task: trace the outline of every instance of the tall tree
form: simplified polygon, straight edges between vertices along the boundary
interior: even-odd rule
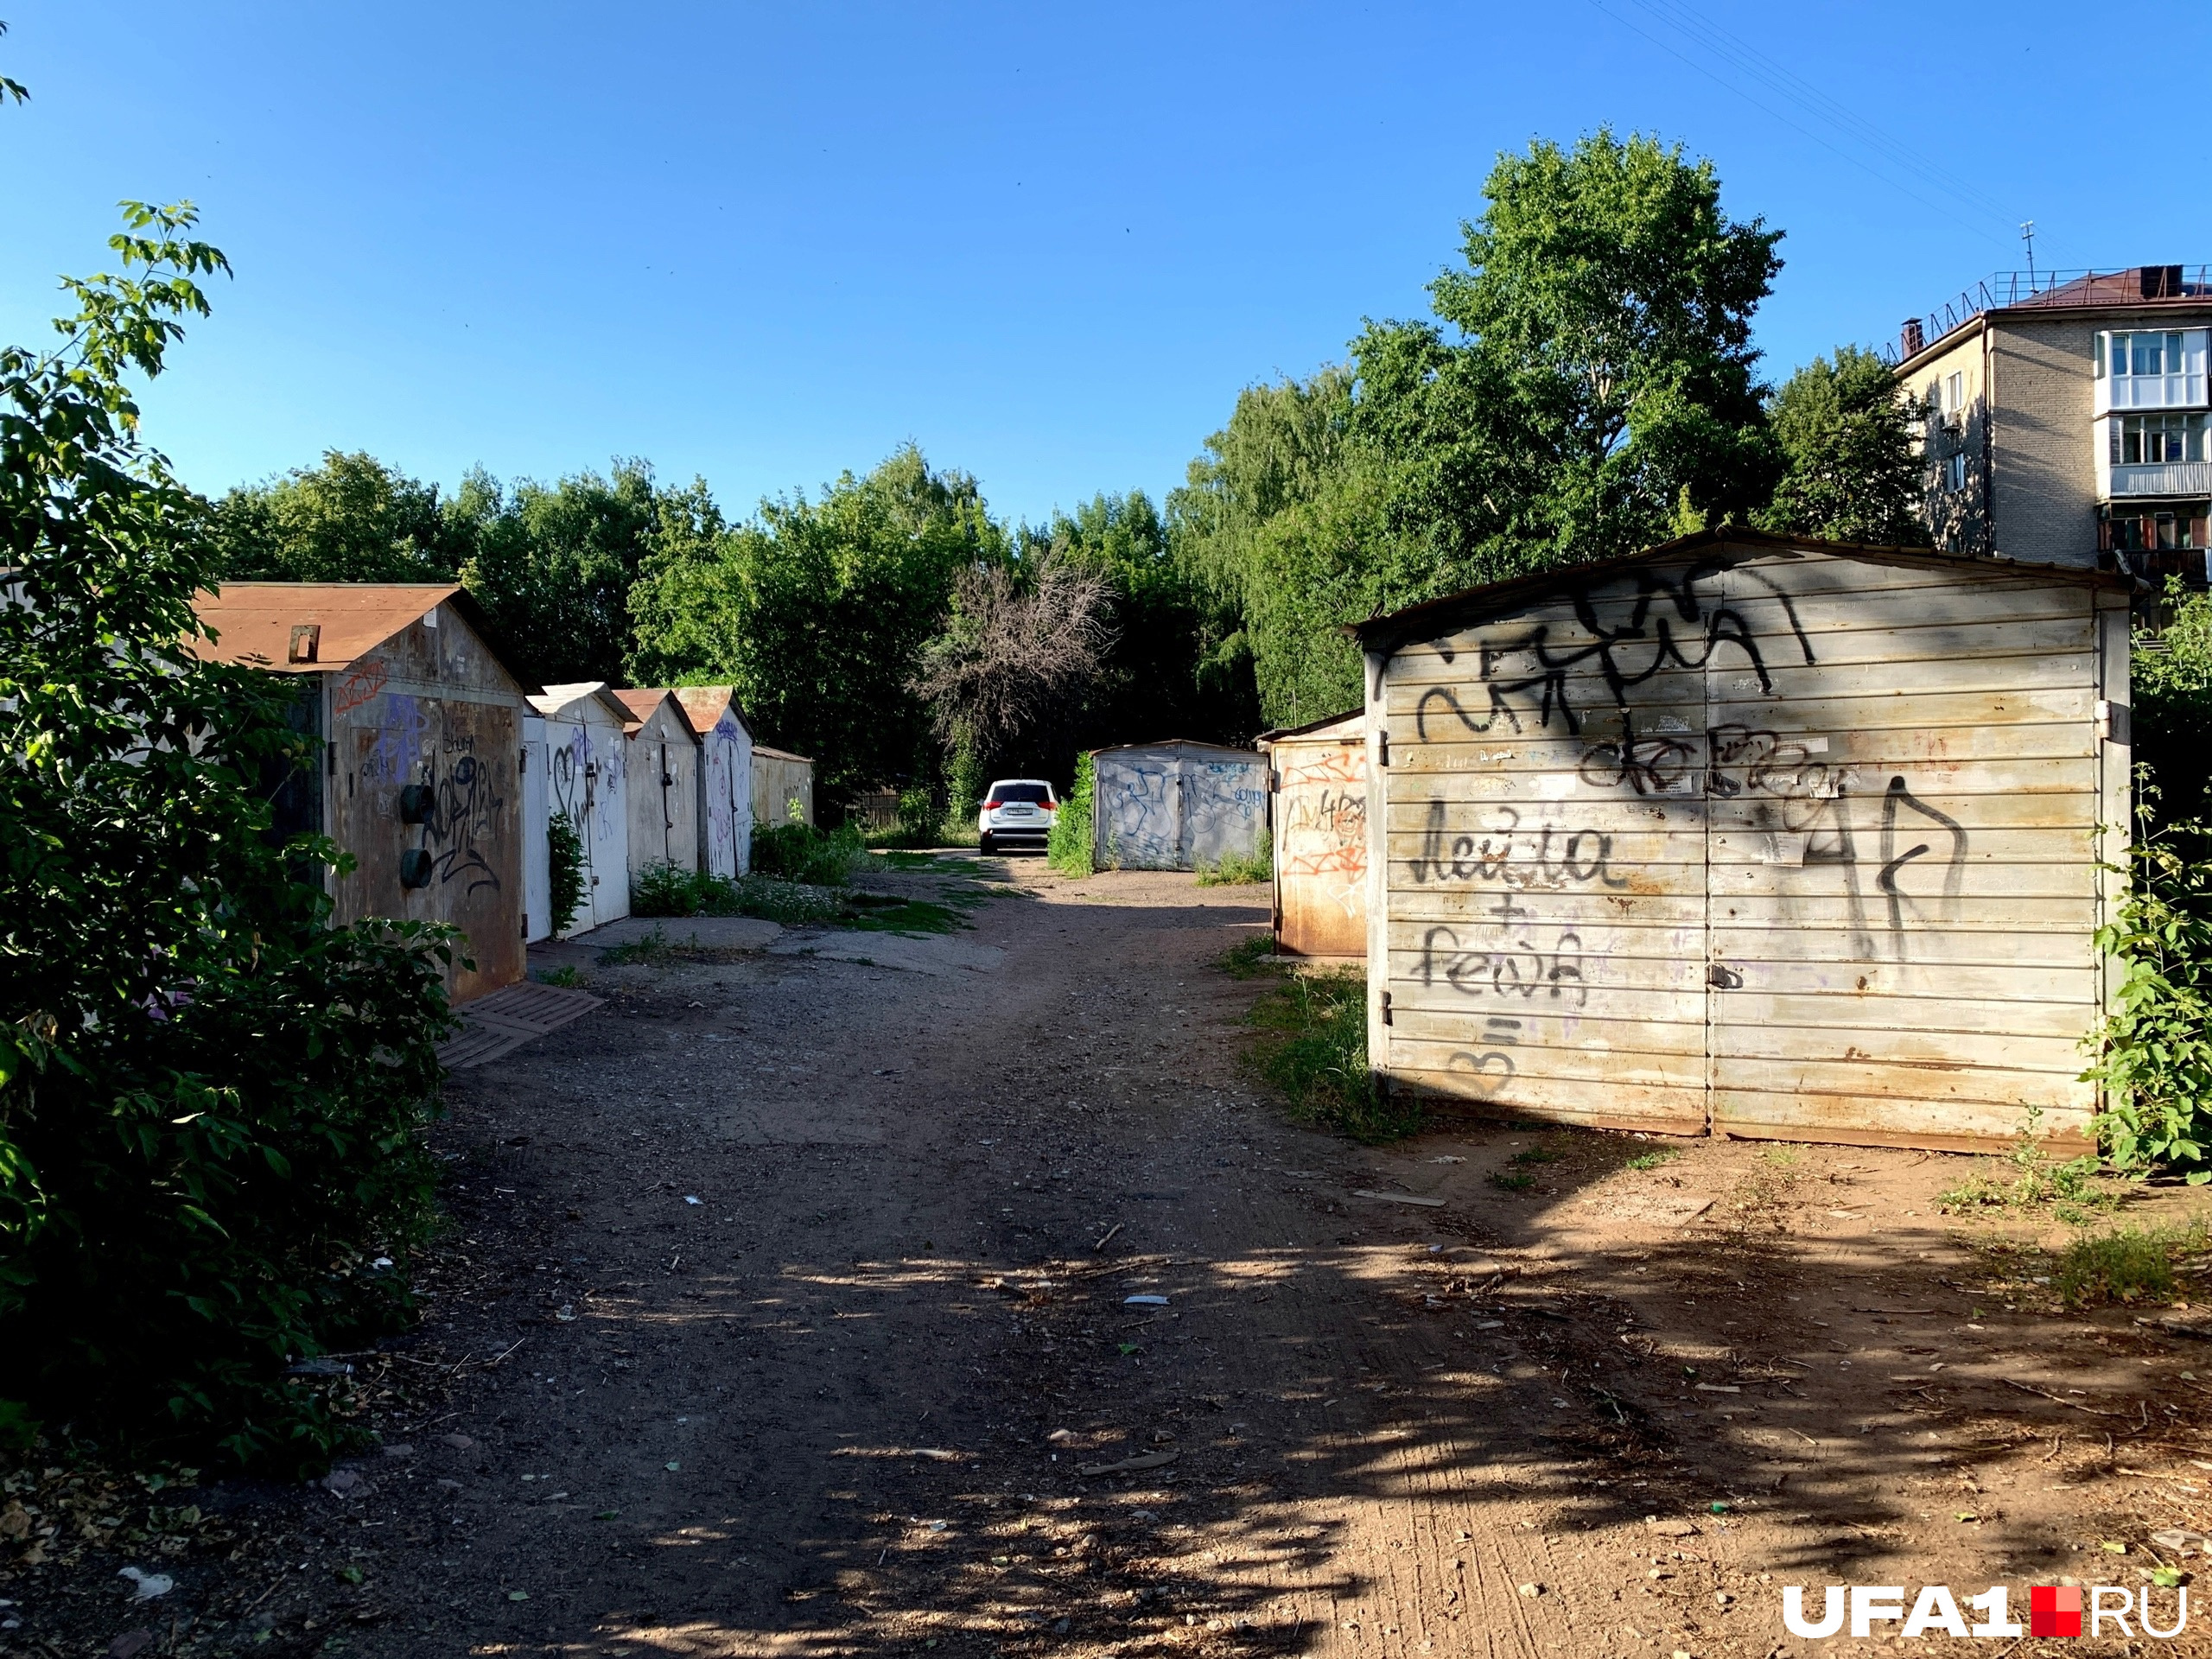
[[[1763,411],[1750,319],[1777,270],[1778,232],[1726,216],[1713,168],[1651,139],[1597,131],[1567,149],[1540,140],[1524,154],[1501,156],[1485,183],[1484,215],[1464,226],[1465,263],[1433,283],[1433,318],[1370,324],[1352,343],[1350,367],[1304,383],[1249,390],[1171,505],[1179,549],[1237,588],[1266,718],[1281,723],[1319,716],[1357,702],[1358,659],[1339,628],[1361,615],[1527,571],[1635,550],[1693,527],[1745,520],[1767,500],[1783,463]]]
[[[1098,572],[1110,587],[1109,620],[1113,641],[1085,709],[1065,743],[1041,758],[1054,777],[1072,779],[1073,748],[1175,735],[1215,741],[1245,742],[1259,728],[1249,656],[1238,634],[1235,606],[1225,601],[1218,585],[1178,556],[1166,521],[1146,493],[1133,492],[1126,495],[1101,493],[1068,514],[1057,514],[1047,531],[1028,531],[1027,556],[1047,554]]]
[[[1376,439],[1391,466],[1391,520],[1433,554],[1448,582],[1635,551],[1694,523],[1742,522],[1767,499],[1782,465],[1764,417],[1750,324],[1777,271],[1779,232],[1726,216],[1713,167],[1645,136],[1622,140],[1603,129],[1565,149],[1546,141],[1499,159],[1485,183],[1485,213],[1464,227],[1465,267],[1443,272],[1431,286],[1436,316],[1457,338],[1428,323],[1371,327],[1354,347],[1361,384],[1356,424]]]
[[[506,490],[480,468],[467,474],[451,504],[449,517],[466,534],[471,549],[459,578],[492,616],[512,670],[525,682],[542,685],[589,679],[620,683],[632,639],[629,594],[662,540],[662,495],[645,461],[617,461],[607,476],[586,470],[550,486],[523,479]],[[694,483],[693,496],[703,497],[704,485]]]
[[[220,575],[226,580],[397,582],[451,581],[469,551],[466,527],[448,522],[435,485],[419,482],[362,453],[333,451],[314,469],[300,468],[261,485],[234,487],[214,506],[208,529]]]
[[[733,683],[763,740],[817,758],[818,785],[830,799],[876,783],[906,781],[935,766],[926,710],[910,688],[924,645],[940,628],[960,569],[1007,560],[1011,538],[991,518],[972,477],[931,469],[919,450],[909,445],[861,479],[845,474],[813,501],[800,494],[763,501],[753,520],[728,528],[700,517],[662,524],[654,555],[631,595],[637,636],[629,666],[637,683]]]
[[[1788,467],[1770,503],[1753,516],[1756,524],[1770,531],[1880,545],[1927,545],[1930,538],[1923,514],[1923,485],[1910,425],[1915,412],[1899,395],[1893,372],[1877,353],[1846,345],[1797,370],[1768,401],[1769,416]]]

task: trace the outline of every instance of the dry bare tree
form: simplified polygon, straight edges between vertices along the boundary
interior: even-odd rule
[[[1052,550],[1044,556],[1026,584],[1004,565],[970,566],[956,578],[953,608],[944,629],[925,648],[910,688],[929,705],[938,734],[950,742],[963,737],[983,756],[1000,756],[1041,728],[1069,720],[1101,672],[1116,638],[1109,616],[1115,591],[1108,576]]]

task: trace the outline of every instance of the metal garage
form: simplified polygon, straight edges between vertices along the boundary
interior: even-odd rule
[[[814,761],[810,758],[755,742],[752,747],[752,808],[756,823],[772,826],[790,823],[815,823]]]
[[[631,713],[631,723],[626,727],[629,810],[629,868],[633,879],[650,867],[666,864],[690,873],[700,868],[699,839],[701,747],[681,703],[666,690],[615,690],[613,695]]]
[[[1192,869],[1217,863],[1228,856],[1255,860],[1268,845],[1268,761],[1257,753],[1180,740],[1101,749],[1093,753],[1094,857],[1101,868]]]
[[[1370,1059],[1387,1085],[1507,1114],[1637,1129],[1969,1148],[2012,1137],[2035,1107],[2046,1133],[2081,1140],[2095,1101],[2079,1075],[2109,987],[2092,935],[2114,906],[2129,804],[2127,583],[2092,571],[1727,533],[1700,534],[1634,557],[1494,585],[1363,623],[1371,777],[1369,963]]]
[[[356,861],[352,871],[330,876],[334,921],[344,925],[367,916],[451,923],[463,930],[473,967],[449,969],[450,994],[459,1002],[514,982],[523,977],[523,804],[518,789],[523,691],[486,641],[486,622],[464,591],[454,585],[239,582],[201,596],[196,610],[219,639],[211,654],[302,678],[299,723],[324,743],[325,763],[316,775],[296,775],[280,798],[280,828],[324,832]]]
[[[749,871],[753,811],[753,739],[731,685],[677,688],[674,692],[702,747],[700,805],[701,868],[709,874],[731,879]]]
[[[602,681],[550,686],[528,701],[544,721],[549,753],[546,802],[549,817],[565,817],[576,830],[582,849],[585,882],[585,901],[565,931],[571,935],[630,914],[629,849],[626,732],[630,713]]]
[[[1363,709],[1264,734],[1257,741],[1272,765],[1274,912],[1276,948],[1281,954],[1341,961],[1363,961],[1366,948],[1367,766]]]

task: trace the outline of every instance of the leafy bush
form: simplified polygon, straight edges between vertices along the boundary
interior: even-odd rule
[[[2212,1180],[2212,1126],[2206,1120],[2212,1109],[2212,825],[2197,819],[2157,824],[2158,790],[2145,783],[2139,817],[2143,833],[2130,851],[2127,892],[2115,918],[2096,933],[2096,947],[2124,963],[2123,976],[2100,1034],[2097,1058],[2082,1076],[2101,1085],[2106,1103],[2096,1122],[2108,1160],[2120,1170],[2142,1173],[2159,1165],[2182,1170],[2193,1185]]]
[[[2178,819],[2196,819],[2212,812],[2212,594],[2188,591],[2177,578],[2170,578],[2162,607],[2165,624],[2156,631],[2137,629],[2133,643],[2131,677],[2133,705],[2132,751],[2135,760],[2147,768],[2169,812]]]
[[[1263,846],[1260,851],[1249,856],[1231,855],[1210,866],[1200,865],[1197,873],[1197,885],[1203,887],[1230,885],[1247,885],[1271,882],[1273,879],[1271,848]]]
[[[1048,864],[1056,872],[1078,879],[1093,874],[1094,785],[1092,757],[1086,752],[1077,756],[1073,787],[1055,814],[1047,842]]]
[[[827,833],[801,821],[754,826],[752,864],[755,874],[817,887],[842,887],[849,880],[853,869],[867,855],[860,832],[849,824]]]
[[[1255,1004],[1249,1019],[1262,1033],[1252,1056],[1259,1073],[1287,1097],[1295,1116],[1333,1127],[1362,1141],[1378,1142],[1403,1137],[1419,1128],[1421,1114],[1417,1102],[1391,1102],[1379,1091],[1368,1064],[1364,979],[1352,973],[1292,976]]]
[[[582,844],[578,832],[564,814],[550,814],[548,828],[549,875],[551,931],[556,937],[566,931],[582,906],[587,891]]]
[[[321,836],[276,841],[264,781],[321,757],[288,728],[296,685],[257,671],[200,660],[193,598],[208,575],[201,503],[141,441],[125,373],[156,374],[184,315],[207,309],[195,278],[226,268],[218,251],[185,237],[192,213],[131,206],[116,248],[124,273],[67,283],[79,308],[52,353],[0,347],[0,564],[13,567],[0,627],[0,1396],[8,1419],[137,1441],[219,1445],[241,1461],[283,1470],[318,1465],[358,1436],[344,1378],[296,1374],[297,1360],[365,1341],[405,1313],[407,1251],[429,1225],[435,1173],[419,1134],[436,1101],[451,930],[374,921],[334,930],[321,874],[339,855]]]

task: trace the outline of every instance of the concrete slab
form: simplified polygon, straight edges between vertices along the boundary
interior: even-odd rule
[[[948,976],[964,971],[991,972],[1001,964],[1006,952],[998,948],[944,937],[910,938],[883,932],[837,930],[791,933],[766,948],[769,955],[805,955],[938,976]]]
[[[656,929],[671,947],[751,950],[768,948],[785,931],[777,924],[759,918],[738,917],[642,918],[630,916],[575,936],[573,944],[597,950],[636,944],[652,937]]]

